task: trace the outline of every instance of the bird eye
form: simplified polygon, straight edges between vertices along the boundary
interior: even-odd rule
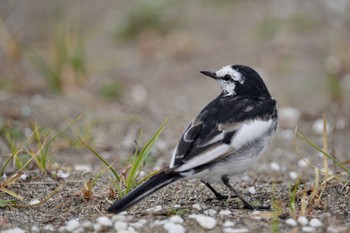
[[[224,81],[228,81],[231,80],[231,76],[228,74],[224,76],[223,79]]]

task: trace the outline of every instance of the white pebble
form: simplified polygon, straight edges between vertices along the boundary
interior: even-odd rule
[[[72,219],[68,221],[65,227],[67,228],[65,229],[69,232],[72,232],[80,226],[80,225],[79,221],[75,219]]]
[[[97,223],[101,225],[102,226],[107,227],[111,227],[113,224],[112,220],[109,218],[105,216],[101,216],[103,217],[99,217],[96,219]]]
[[[315,228],[308,226],[303,226],[302,229],[303,232],[314,232],[315,230]]]
[[[78,227],[77,229],[72,232],[75,233],[85,233],[86,231],[87,230],[82,227]]]
[[[93,224],[93,228],[95,232],[101,232],[103,230],[103,226],[99,224]]]
[[[29,202],[31,203],[28,204],[33,205],[40,203],[40,200],[36,199],[33,200]]]
[[[285,127],[292,128],[294,128],[298,121],[301,115],[300,109],[299,111],[298,109],[291,107],[282,107],[279,111],[280,118],[281,124],[282,125]]]
[[[92,170],[91,166],[83,164],[76,164],[74,165],[74,169],[75,171],[86,172],[91,172]]]
[[[229,215],[233,213],[229,210],[223,210],[219,212],[219,215]]]
[[[66,179],[67,178],[70,176],[70,173],[62,171],[63,170],[58,170],[56,175],[57,175],[58,178]]]
[[[281,168],[279,164],[275,162],[271,162],[270,164],[270,168],[275,171],[280,171]]]
[[[246,233],[250,231],[246,228],[236,228],[238,229],[230,228],[224,228],[223,231],[223,233]]]
[[[90,229],[92,227],[92,223],[90,221],[86,221],[82,223],[81,222],[81,226],[84,228]]]
[[[313,123],[312,128],[316,134],[321,135],[323,135],[324,131],[323,126],[324,128],[324,121],[323,119],[319,119],[317,120]],[[328,121],[326,124],[327,124],[326,131],[329,132],[330,128]]]
[[[289,177],[294,180],[296,180],[298,177],[298,173],[294,171],[290,171],[289,173]]]
[[[247,190],[251,193],[249,194],[256,194],[256,189],[254,187],[251,187]]]
[[[25,173],[21,175],[20,178],[22,180],[26,180],[28,176],[26,173]]]
[[[182,207],[180,206],[182,205],[176,204],[172,206],[177,209]]]
[[[298,166],[298,167],[303,168],[308,166],[308,164],[305,160],[301,159],[297,162]]]
[[[164,224],[164,229],[169,233],[185,233],[185,229],[182,225],[171,222],[167,222],[169,223]]]
[[[137,233],[137,232],[133,227],[129,226],[126,232],[131,233]]]
[[[120,221],[116,221],[114,224],[114,229],[118,232],[124,230],[126,230],[128,226],[129,225],[125,222]]]
[[[17,227],[15,228],[2,231],[2,233],[24,233],[26,232],[22,229]]]
[[[312,227],[317,228],[322,226],[323,225],[321,221],[319,219],[315,218],[314,218],[310,220],[309,225]]]
[[[112,216],[112,220],[113,222],[118,221],[124,221],[128,218],[123,214],[122,214],[118,213],[120,214],[114,215]]]
[[[300,224],[304,226],[308,224],[308,219],[304,216],[299,216],[297,220],[299,224]]]
[[[215,228],[217,224],[217,223],[216,219],[213,218],[208,216],[202,215],[197,215],[196,218],[197,223],[203,228],[206,229],[210,230]]]
[[[224,222],[223,227],[232,227],[236,224],[233,222],[228,220]]]
[[[177,215],[173,215],[175,216],[171,216],[169,220],[170,222],[175,223],[183,223],[184,220],[179,216]]]
[[[200,205],[201,204],[196,203],[198,204],[193,204],[192,207],[197,210],[201,210],[202,209]]]
[[[286,220],[286,224],[287,224],[293,227],[297,226],[297,222],[292,218],[290,218]]]
[[[33,233],[40,232],[39,228],[37,226],[33,225],[31,228],[31,232]]]
[[[158,212],[162,210],[163,209],[162,206],[158,206],[160,205],[150,208],[146,209],[146,211],[153,212]]]
[[[213,217],[216,215],[217,215],[217,211],[213,209],[207,209],[209,210],[205,210],[204,213],[206,215]]]

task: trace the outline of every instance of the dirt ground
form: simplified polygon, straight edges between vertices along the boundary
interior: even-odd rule
[[[24,205],[36,199],[41,200],[54,191],[54,195],[45,204],[27,208],[4,207],[0,209],[0,232],[18,227],[30,233],[35,225],[42,232],[56,232],[73,218],[94,223],[99,216],[110,216],[106,211],[113,200],[109,197],[110,173],[106,173],[95,183],[92,200],[85,200],[81,194],[84,182],[104,170],[105,166],[79,141],[78,136],[83,138],[121,172],[142,128],[144,142],[151,137],[165,120],[169,120],[144,168],[146,173],[167,165],[174,147],[188,123],[220,90],[216,83],[200,74],[200,70],[216,70],[227,64],[244,64],[255,68],[262,76],[271,93],[278,102],[280,111],[280,129],[270,148],[254,168],[231,181],[250,201],[258,201],[275,206],[271,211],[256,212],[242,209],[240,202],[233,198],[223,202],[207,200],[213,196],[200,181],[180,181],[151,196],[128,210],[125,221],[130,223],[145,219],[145,224],[137,232],[166,232],[163,226],[155,223],[177,213],[184,219],[183,225],[187,232],[241,232],[293,232],[305,232],[309,230],[302,225],[290,226],[285,220],[305,215],[309,219],[318,218],[323,226],[312,228],[312,232],[350,232],[349,175],[328,159],[330,174],[324,187],[325,176],[319,173],[319,183],[316,170],[302,162],[304,158],[324,170],[323,156],[300,138],[294,135],[295,127],[322,148],[324,140],[321,118],[326,115],[328,123],[328,151],[349,168],[350,99],[350,4],[346,1],[281,1],[277,0],[255,1],[144,1],[140,2],[106,1],[32,1],[0,0],[0,123],[1,127],[0,150],[0,170],[11,155],[6,138],[6,130],[14,129],[19,132],[17,143],[35,149],[36,143],[27,140],[34,120],[43,131],[54,133],[66,127],[81,114],[80,120],[49,146],[50,168],[47,172],[40,171],[33,162],[24,172],[28,178],[16,181],[9,189],[25,198],[21,202],[0,190],[0,200],[16,200],[17,204]],[[49,83],[34,61],[38,55],[55,65],[55,40],[59,26],[66,28],[68,54],[74,47],[74,40],[83,46],[83,78],[76,78],[74,70],[78,65],[70,60],[62,71],[59,94]],[[209,213],[218,221],[213,230],[205,230],[190,215]],[[301,178],[296,197],[296,209],[293,215],[290,210],[290,188],[295,184],[297,175]],[[319,194],[317,203],[310,203],[304,208],[302,199],[309,199],[314,192]],[[16,172],[16,167],[11,162],[4,171],[8,178]],[[55,177],[58,169],[70,175],[66,178]],[[79,171],[76,165],[86,165],[91,171]],[[232,221],[235,226],[225,230],[226,221]],[[162,210],[154,212],[145,209],[162,206]],[[217,189],[228,194],[228,190],[218,184]],[[231,210],[230,214],[218,214],[223,210]],[[324,188],[321,195],[315,183]],[[255,195],[248,191],[252,187],[256,189]]]

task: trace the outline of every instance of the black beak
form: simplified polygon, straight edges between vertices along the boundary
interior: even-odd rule
[[[217,80],[217,76],[216,76],[215,72],[207,71],[201,71],[199,72],[216,80]]]

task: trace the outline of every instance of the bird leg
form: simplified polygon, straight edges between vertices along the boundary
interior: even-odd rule
[[[270,206],[256,206],[251,204],[247,201],[238,193],[236,189],[235,190],[229,182],[229,177],[227,176],[222,176],[222,180],[225,185],[243,202],[244,206],[244,208],[252,210],[265,210],[270,209]]]
[[[214,194],[216,197],[216,199],[221,200],[225,200],[229,197],[227,196],[222,194],[215,190],[213,186],[209,183],[203,180],[200,181],[207,186]],[[208,200],[212,200],[210,197]]]

